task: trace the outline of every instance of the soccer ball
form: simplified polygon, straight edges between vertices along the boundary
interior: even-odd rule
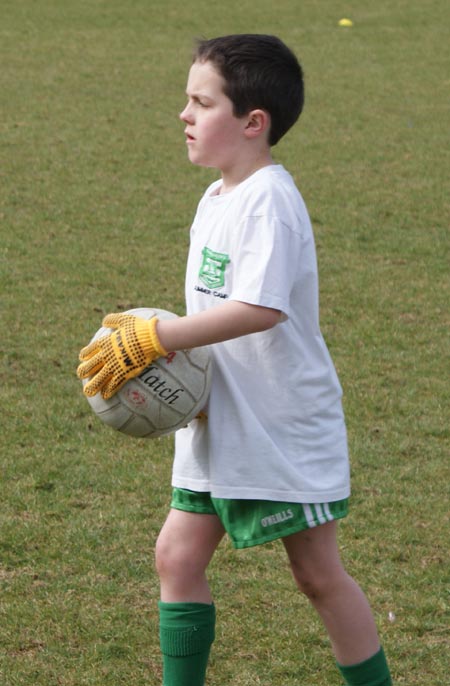
[[[87,399],[94,413],[106,424],[125,434],[135,437],[154,438],[169,434],[186,425],[203,410],[209,394],[211,383],[212,369],[210,356],[207,348],[202,348],[172,352],[166,357],[160,357],[153,362],[138,376],[128,381],[112,398],[105,400],[100,393]],[[126,312],[146,319],[156,316],[160,319],[177,318],[175,314],[164,310],[145,308],[135,308]],[[113,331],[102,326],[96,333],[92,340],[97,339]],[[85,379],[83,386],[89,381]]]

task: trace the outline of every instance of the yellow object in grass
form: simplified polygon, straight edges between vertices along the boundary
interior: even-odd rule
[[[339,20],[338,25],[342,27],[352,27],[353,25],[353,21],[350,19],[347,18],[343,18]]]

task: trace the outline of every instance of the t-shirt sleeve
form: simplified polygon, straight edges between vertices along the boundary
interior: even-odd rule
[[[279,310],[288,318],[290,313],[290,295],[298,268],[301,246],[301,235],[275,217],[259,216],[250,216],[240,223],[234,243],[232,260],[234,264],[232,289],[229,298]]]

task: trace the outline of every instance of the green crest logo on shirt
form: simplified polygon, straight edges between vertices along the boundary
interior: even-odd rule
[[[225,272],[226,266],[230,261],[228,254],[218,253],[206,247],[202,251],[203,259],[199,273],[200,280],[209,288],[220,288],[224,286],[225,280]]]

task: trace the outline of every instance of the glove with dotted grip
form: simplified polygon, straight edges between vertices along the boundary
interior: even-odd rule
[[[117,330],[109,334],[93,341],[81,350],[79,358],[82,362],[77,369],[77,375],[81,380],[93,376],[84,387],[85,396],[91,397],[100,392],[104,399],[109,399],[130,379],[140,374],[154,359],[168,354],[161,344],[156,331],[156,325],[159,320],[155,317],[148,320],[125,313],[107,314],[102,322],[103,326]]]

